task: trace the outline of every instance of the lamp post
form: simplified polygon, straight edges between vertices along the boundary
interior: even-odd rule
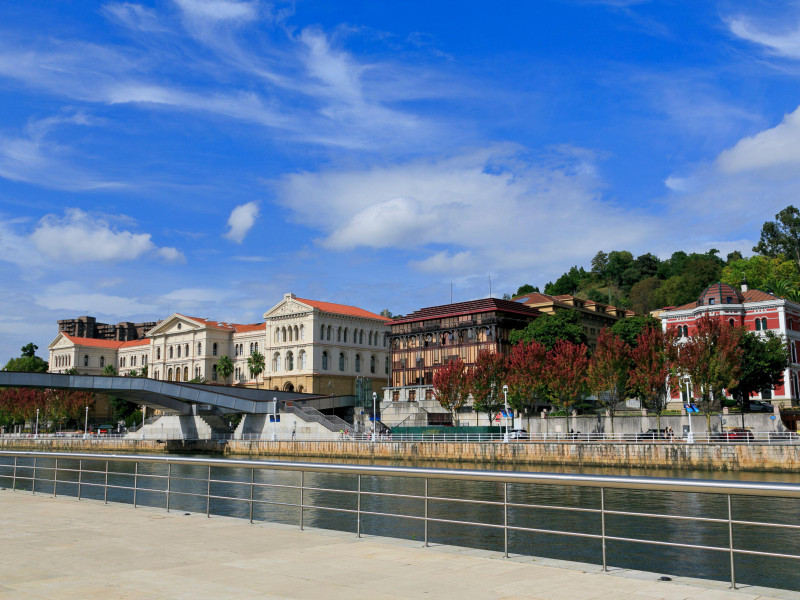
[[[277,397],[274,397],[273,400],[273,420],[272,418],[273,424],[272,441],[276,441],[277,439],[276,427],[277,417]]]
[[[377,437],[376,430],[377,420],[376,405],[377,397],[377,393],[373,391],[372,395],[373,403],[373,412],[372,419],[373,423],[372,430],[372,441],[375,442]]]
[[[85,411],[85,422],[84,435],[84,439],[88,438],[87,437],[88,431],[88,412],[89,408],[90,407],[86,406]]]
[[[39,410],[37,407],[36,412],[36,419],[35,432],[34,436],[35,438],[38,437],[38,430],[39,414]]]
[[[505,424],[504,443],[509,443],[508,420],[508,404],[507,400],[508,386],[504,384],[503,387],[504,399],[505,413],[504,418],[505,416]]]
[[[690,378],[687,376],[685,379],[687,395],[686,409],[687,411],[687,417],[689,424],[689,433],[687,439],[687,443],[694,443],[694,438],[693,431],[691,414],[692,414],[691,408],[691,404]]]

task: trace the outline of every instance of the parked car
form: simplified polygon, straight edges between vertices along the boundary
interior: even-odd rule
[[[754,436],[752,432],[746,428],[736,427],[738,428],[733,428],[720,432],[714,433],[710,436],[712,440],[731,442],[749,442],[754,440]]]
[[[759,400],[751,400],[749,403],[749,408],[750,412],[767,412],[772,413],[774,410],[773,404]]]
[[[666,429],[658,429],[652,428],[644,432],[636,435],[636,441],[659,440],[663,440],[667,439]]]
[[[516,439],[523,440],[528,439],[528,433],[523,429],[514,429],[509,431],[509,439]]]

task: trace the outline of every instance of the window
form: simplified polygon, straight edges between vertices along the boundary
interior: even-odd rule
[[[281,358],[279,353],[275,352],[273,356],[272,367],[273,372],[277,372],[280,371],[281,367]]]
[[[254,351],[254,345],[251,341],[250,345],[249,350],[250,355],[253,355]]]
[[[188,381],[189,379],[189,373],[188,366],[185,366],[184,369],[184,373],[183,378],[184,376],[184,381]]]
[[[201,367],[197,366],[195,368],[195,378],[200,378],[200,368]]]
[[[343,328],[339,327],[337,333],[337,342],[341,342],[342,340],[342,329]]]
[[[768,328],[767,318],[763,318],[762,321],[762,330],[767,330]]]
[[[142,363],[145,367],[148,363],[148,357],[145,353],[145,355],[142,355]]]
[[[300,338],[299,338],[302,342],[305,338],[304,337],[304,327],[305,326],[301,325],[299,330],[300,334]]]
[[[307,368],[306,365],[306,355],[305,351],[300,351],[299,356],[298,367],[300,370],[304,370]]]
[[[286,329],[285,327],[281,329],[281,337],[283,342],[286,342],[287,340],[287,334]]]
[[[274,342],[276,342],[276,343],[280,341],[280,329],[276,327],[274,334]]]
[[[370,359],[370,373],[374,374],[375,373],[376,365],[375,357],[373,354]]]
[[[732,304],[733,297],[726,297],[726,303],[728,304]]]
[[[293,331],[292,326],[289,326],[288,329],[288,340],[289,342],[293,341]]]
[[[760,331],[761,329],[761,320],[757,318],[755,321],[755,329],[756,331]]]
[[[177,358],[180,358],[181,356],[181,347],[179,344],[177,347]]]
[[[217,366],[215,363],[212,368],[212,380],[215,381],[217,380]],[[216,345],[217,344],[213,345],[216,346]]]
[[[100,366],[101,368],[105,366],[105,359],[104,357],[100,357]]]
[[[217,357],[218,349],[217,343],[213,343],[212,348],[212,355]],[[216,377],[213,378],[216,380]]]
[[[735,320],[732,318],[729,319],[729,324],[730,326],[734,326],[735,324]]]
[[[792,363],[797,363],[797,358],[796,345],[795,341],[790,344],[791,352]]]
[[[330,341],[332,338],[332,327],[330,326],[328,326],[327,331],[327,341]]]
[[[373,333],[371,330],[368,335],[368,345],[372,346],[373,344]]]
[[[294,329],[294,339],[295,341],[299,341],[299,330],[297,326],[295,324]]]
[[[235,368],[234,377],[237,380],[241,379],[240,378],[240,368],[238,367]]]
[[[258,353],[259,352],[258,347],[258,343],[256,342],[254,346],[255,346],[255,353]]]
[[[325,338],[325,333],[326,329],[324,325],[321,325],[320,334],[320,340],[324,340]]]
[[[172,368],[169,368],[167,374],[167,381],[172,381],[173,377],[173,372]]]
[[[356,354],[355,359],[355,370],[356,372],[360,372],[361,368],[361,359],[360,354]]]
[[[154,373],[154,377],[157,381],[159,378],[159,371],[155,371]]]
[[[347,343],[348,341],[348,328],[345,328],[344,330],[343,339],[344,343]]]
[[[180,382],[181,380],[181,370],[179,366],[175,371],[175,380],[176,382]]]
[[[159,360],[161,359],[161,348],[159,347],[156,352],[156,359]]]
[[[235,346],[235,356],[239,357],[239,346],[237,343]]]
[[[197,346],[197,352],[198,356],[202,356],[202,343],[198,343]]]
[[[359,344],[363,345],[364,343],[364,333],[363,329],[362,329],[359,334]]]
[[[290,350],[286,355],[286,359],[285,366],[287,371],[292,371],[294,367],[294,359],[293,354]]]
[[[324,370],[328,370],[328,355],[327,351],[323,351],[322,356],[322,369]]]
[[[169,357],[171,360],[174,356],[174,350],[172,346],[170,346],[169,349]]]
[[[713,297],[708,299],[708,304],[710,305],[714,305],[715,303],[715,297],[714,299]]]
[[[345,357],[343,353],[339,353],[339,370],[344,372],[345,368]]]
[[[189,345],[190,344],[185,344],[185,356],[188,357],[190,356]]]

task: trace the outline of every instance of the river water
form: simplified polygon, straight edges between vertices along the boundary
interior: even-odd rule
[[[607,541],[608,566],[645,570],[664,575],[679,575],[726,581],[730,579],[729,554],[724,552]],[[706,523],[616,515],[606,515],[606,535],[728,548],[728,523]],[[606,510],[727,519],[727,497],[718,495],[606,489]],[[300,473],[256,470],[255,483],[278,487],[254,487],[253,519],[300,525],[300,508],[278,504],[299,504]],[[601,564],[601,541],[553,534],[509,531],[510,554]],[[800,560],[736,555],[736,583],[800,590]],[[210,513],[250,518],[250,468],[213,468],[210,490],[212,496]],[[545,508],[511,507],[508,512],[509,526],[600,534],[600,516],[594,513],[568,512]],[[509,503],[600,509],[599,489],[565,486],[509,484]],[[357,491],[357,476],[305,473],[305,481],[304,504],[356,511]],[[733,519],[797,525],[800,520],[800,500],[733,496]],[[429,523],[430,544],[449,544],[503,552],[503,530],[462,524]],[[734,535],[736,548],[800,555],[800,531],[759,526],[735,526]],[[206,499],[182,494],[207,494],[206,467],[172,466],[170,510],[206,513]],[[800,474],[752,473],[585,468],[580,473],[800,483]],[[429,500],[429,517],[503,525],[503,507],[439,500]],[[503,502],[503,484],[430,479],[428,496]],[[423,522],[392,516],[361,515],[361,535],[377,535],[423,541]],[[166,477],[167,465],[139,464],[139,485],[154,491],[138,491],[136,504],[165,507]],[[423,500],[362,494],[361,511],[418,516],[425,514]],[[362,491],[424,496],[424,479],[362,476]],[[304,512],[304,526],[356,532],[355,514],[308,508]],[[133,463],[110,462],[109,486],[132,487]],[[104,473],[83,473],[81,493],[84,498],[103,499]],[[59,471],[57,495],[78,496],[77,473]],[[108,488],[108,501],[133,503],[133,490]],[[11,488],[11,458],[0,458],[0,487]],[[53,461],[37,460],[37,478],[53,479]],[[18,476],[31,477],[32,460],[18,459]],[[574,469],[545,466],[538,470],[527,465],[518,471],[578,472]],[[53,493],[52,481],[36,481],[36,493]],[[77,469],[77,460],[60,459],[58,469]],[[16,489],[31,490],[31,481],[17,479]],[[104,470],[104,463],[84,463],[84,469]],[[485,465],[459,464],[457,468],[482,469]],[[453,468],[452,463],[428,464],[418,465]]]

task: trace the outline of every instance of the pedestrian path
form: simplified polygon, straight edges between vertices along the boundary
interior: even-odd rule
[[[372,537],[356,539],[354,534],[314,530],[299,531],[297,527],[272,524],[249,525],[245,520],[142,508],[3,490],[0,495],[0,599],[155,599],[306,599],[323,600],[452,598],[462,600],[522,599],[561,600],[652,600],[663,599],[756,600],[800,600],[800,593],[758,588],[730,591],[725,583],[694,580],[658,581],[658,575],[620,570],[604,574],[595,566],[524,558],[503,559],[499,553],[439,546],[421,548],[421,543]]]

